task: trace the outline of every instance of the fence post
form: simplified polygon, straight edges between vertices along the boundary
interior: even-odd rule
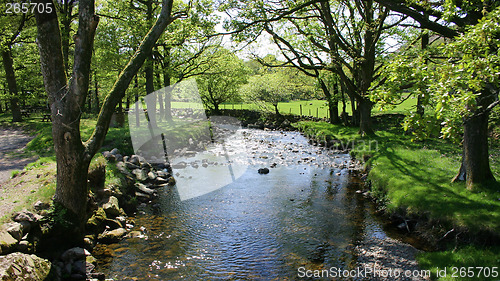
[[[300,103],[299,107],[300,105],[300,116],[302,116],[302,105]]]
[[[318,116],[318,112],[319,108],[316,108],[316,118],[320,117]]]

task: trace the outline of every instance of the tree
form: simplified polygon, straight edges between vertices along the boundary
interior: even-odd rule
[[[491,110],[500,103],[499,98],[499,93],[500,47],[500,8],[497,8],[469,30],[445,48],[445,53],[453,59],[453,63],[441,65],[437,74],[440,83],[433,88],[440,99],[437,106],[439,110],[455,110],[462,117],[463,127],[463,156],[461,168],[454,180],[466,180],[466,184],[469,189],[474,189],[476,184],[483,184],[494,179],[489,163],[488,140],[488,121]],[[449,126],[445,126],[445,133]],[[445,124],[450,121],[446,119]]]
[[[273,107],[274,111],[277,116],[281,115],[278,109],[279,102],[285,102],[290,100],[292,93],[293,87],[286,75],[279,71],[267,73],[260,75],[255,75],[250,77],[248,83],[242,87],[242,91],[249,101],[259,104],[261,107],[266,108],[270,103]]]
[[[22,118],[19,105],[18,90],[18,85],[16,78],[12,53],[12,47],[15,43],[29,19],[27,15],[23,14],[20,16],[15,15],[11,16],[5,13],[0,19],[4,28],[1,33],[2,40],[0,42],[0,50],[2,57],[2,62],[4,67],[5,75],[8,87],[11,112],[12,112],[13,122],[21,122]]]
[[[242,9],[241,15],[253,21],[233,21],[234,32],[246,28],[250,34],[257,34],[263,29],[271,35],[283,54],[287,53],[288,63],[292,63],[306,70],[328,70],[337,74],[340,78],[342,88],[351,98],[357,102],[359,115],[360,134],[372,134],[371,121],[371,110],[374,104],[369,97],[369,92],[372,87],[376,86],[381,64],[380,59],[385,32],[395,26],[402,19],[397,18],[395,23],[388,24],[384,23],[389,16],[389,10],[373,1],[344,1],[313,1],[309,2],[297,1],[287,1],[278,5],[274,2],[261,1],[258,5],[252,5]],[[285,34],[292,34],[289,39]]]
[[[216,48],[213,50],[216,54],[216,58],[210,62],[209,72],[197,77],[197,81],[202,101],[206,107],[212,110],[217,114],[220,112],[220,104],[231,101],[238,101],[238,90],[241,85],[246,82],[246,77],[247,71],[241,59],[239,58],[228,50],[223,48]]]
[[[62,49],[58,16],[55,11],[35,14],[38,31],[37,39],[39,47],[41,66],[45,87],[48,94],[52,120],[52,131],[57,163],[57,184],[54,200],[68,211],[68,219],[75,224],[75,234],[82,234],[86,217],[88,167],[92,158],[97,152],[105,138],[114,109],[123,96],[126,89],[139,69],[146,59],[150,51],[169,23],[177,18],[172,13],[173,0],[163,0],[161,11],[156,22],[144,38],[137,50],[123,70],[105,99],[101,108],[93,134],[87,141],[83,142],[80,133],[80,119],[85,100],[88,94],[90,70],[94,37],[98,24],[99,18],[95,13],[93,0],[79,0],[78,30],[74,38],[74,56],[73,69],[71,78],[67,79]],[[40,1],[49,5],[54,5],[52,0]]]
[[[497,28],[499,23],[498,12],[500,3],[496,1],[469,0],[465,1],[447,1],[443,4],[427,5],[423,2],[400,0],[375,0],[391,9],[409,16],[419,23],[421,27],[435,32],[454,41],[444,49],[445,58],[442,62],[442,67],[438,68],[434,74],[436,79],[429,83],[435,91],[436,110],[441,117],[446,116],[442,132],[445,137],[450,136],[457,117],[462,117],[463,135],[463,149],[462,162],[459,172],[453,180],[466,180],[466,187],[473,190],[476,185],[486,183],[494,178],[489,166],[488,141],[488,125],[489,113],[498,103],[498,87],[497,74],[492,73],[492,69],[498,69],[498,32]],[[448,114],[455,111],[457,114]]]

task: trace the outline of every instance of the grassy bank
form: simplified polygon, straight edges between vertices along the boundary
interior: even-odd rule
[[[497,239],[500,232],[500,183],[493,183],[475,192],[467,190],[464,183],[454,183],[450,181],[459,169],[461,150],[459,146],[439,139],[422,142],[412,142],[409,136],[405,136],[396,122],[382,123],[378,124],[385,131],[377,131],[375,136],[362,138],[357,133],[357,128],[348,128],[321,122],[300,122],[294,125],[305,133],[323,138],[329,136],[352,144],[351,154],[357,158],[366,160],[366,164],[371,169],[368,178],[371,182],[371,193],[381,204],[388,214],[394,214],[425,223],[430,228],[435,228],[430,231],[436,242],[449,231],[452,231],[439,244],[445,251],[420,254],[418,258],[422,267],[436,272],[437,266],[441,269],[448,267],[448,273],[453,272],[451,267],[478,266],[498,266],[500,262],[500,246],[491,246],[492,239]],[[500,152],[497,145],[493,145],[491,161],[492,169],[496,178],[500,180],[500,165],[498,161]],[[466,278],[452,279],[448,277],[439,280],[469,280]],[[472,278],[472,280],[488,280],[484,275],[480,278]],[[472,243],[472,246],[464,246],[465,242]],[[460,241],[466,237],[468,241]],[[490,280],[498,280],[498,276]],[[492,234],[496,233],[496,238]]]

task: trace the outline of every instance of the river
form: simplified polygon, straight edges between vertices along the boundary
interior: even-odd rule
[[[348,168],[353,166],[349,155],[310,145],[301,133],[244,129],[239,131],[239,146],[243,140],[244,148],[230,145],[231,139],[219,147],[219,156],[225,153],[228,162],[219,164],[202,153],[182,161],[193,164],[178,170],[176,187],[160,190],[160,199],[155,204],[141,205],[135,219],[135,229],[142,233],[115,244],[101,246],[97,270],[114,280],[328,280],[335,279],[336,270],[351,270],[374,263],[376,258],[382,260],[390,267],[416,268],[411,252],[407,258],[407,251],[414,251],[411,247],[389,237],[373,214],[371,203],[356,191],[361,188],[359,181]],[[194,195],[184,192],[190,188],[208,190]],[[327,270],[321,278],[306,278],[320,270]],[[269,168],[269,174],[258,174],[258,168]],[[386,257],[377,257],[372,253],[381,254],[377,247],[385,251]],[[351,276],[347,279],[364,280],[359,276]]]

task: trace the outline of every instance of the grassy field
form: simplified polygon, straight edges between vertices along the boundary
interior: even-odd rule
[[[320,122],[300,122],[295,125],[305,133],[321,137],[330,136],[339,139],[343,142],[354,142],[351,154],[358,158],[364,158],[371,169],[368,178],[372,184],[371,194],[380,201],[389,213],[399,213],[411,218],[424,218],[439,229],[439,236],[451,230],[457,233],[463,232],[473,237],[475,233],[500,233],[500,184],[494,182],[474,192],[467,190],[464,183],[454,183],[450,181],[459,169],[461,150],[459,146],[440,139],[430,140],[423,142],[411,142],[410,137],[403,134],[402,130],[389,125],[385,131],[377,131],[375,136],[362,138],[357,133],[357,129]],[[451,249],[443,252],[427,252],[419,254],[418,259],[422,267],[436,273],[436,267],[452,272],[452,267],[477,266],[498,266],[500,262],[500,247],[483,247],[480,239],[472,246],[458,245],[456,249],[453,243]],[[491,166],[496,178],[500,180],[500,151],[496,145],[491,152]],[[441,278],[438,280],[469,280],[465,278]],[[475,278],[470,280],[499,280],[497,278]]]
[[[310,100],[306,101],[297,101],[283,102],[278,104],[279,113],[300,115],[302,106],[302,116],[310,116],[322,118],[328,118],[328,109],[327,102],[323,100]],[[372,110],[374,115],[386,113],[405,113],[416,104],[416,100],[412,99],[408,99],[400,105],[382,110],[378,107],[376,107]],[[256,104],[242,103],[235,104],[230,103],[221,105],[221,109],[242,109],[259,110],[260,108]],[[346,111],[350,116],[352,113],[350,102],[346,103]],[[342,103],[339,103],[339,113],[342,112]]]

